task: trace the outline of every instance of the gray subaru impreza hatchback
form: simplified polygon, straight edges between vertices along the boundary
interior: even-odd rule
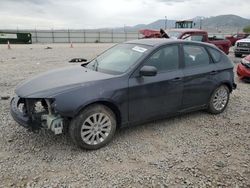
[[[56,134],[69,133],[74,143],[85,149],[98,149],[111,141],[118,127],[130,126],[191,111],[205,109],[210,113],[217,114],[224,111],[229,101],[230,94],[236,87],[234,81],[233,64],[225,54],[214,46],[208,44],[190,41],[163,39],[143,39],[131,41],[116,45],[104,52],[96,58],[79,66],[71,66],[50,71],[39,75],[18,85],[16,89],[16,95],[11,101],[11,113],[15,121],[24,127],[36,131],[42,129],[49,129]]]

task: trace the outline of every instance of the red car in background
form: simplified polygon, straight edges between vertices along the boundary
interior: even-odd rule
[[[159,32],[161,31],[145,29],[146,30],[140,30],[139,33],[145,36],[142,38],[165,38],[180,39],[187,40],[204,42],[213,44],[219,48],[221,50],[225,52],[223,53],[229,54],[229,49],[231,45],[231,43],[229,40],[225,39],[221,39],[214,36],[213,37],[209,37],[207,32],[203,30],[197,29],[190,29],[184,28],[186,29],[173,29],[166,31],[164,31],[167,37],[162,37],[163,35]]]
[[[231,35],[226,37],[226,39],[230,40],[230,41],[233,47],[235,45],[236,41],[241,40],[239,39],[243,39],[249,36],[250,34],[244,33],[236,33],[238,34]]]
[[[238,65],[237,70],[237,74],[241,80],[243,80],[247,82],[250,82],[250,55],[247,56],[240,61],[242,62]]]
[[[143,38],[161,38],[161,36],[160,31],[156,30],[145,29],[143,30],[138,31],[140,32],[140,34],[144,35]]]

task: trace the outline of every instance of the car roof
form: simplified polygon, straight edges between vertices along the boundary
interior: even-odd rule
[[[158,38],[154,38],[150,39],[140,39],[124,42],[126,43],[135,44],[139,44],[153,46],[157,46],[163,44],[167,44],[176,42],[177,40],[172,39]]]
[[[186,43],[185,44],[189,43],[188,44],[192,43],[193,44],[197,44],[207,46],[214,47],[212,48],[216,47],[212,44],[201,42],[193,41],[189,41],[178,39],[174,39],[158,38],[153,38],[149,39],[139,39],[125,42],[125,43],[130,44],[137,44],[146,45],[150,46],[155,47],[167,44]]]

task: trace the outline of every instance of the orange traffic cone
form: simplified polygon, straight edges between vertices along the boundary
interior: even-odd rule
[[[9,49],[11,49],[9,41],[7,41],[8,50]]]
[[[71,41],[70,48],[73,48],[73,43]]]

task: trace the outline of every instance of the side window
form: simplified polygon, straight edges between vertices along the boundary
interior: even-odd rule
[[[192,45],[185,45],[183,46],[184,54],[185,67],[192,67],[204,65],[208,65],[210,62],[209,56],[204,47]]]
[[[179,65],[179,59],[178,46],[176,45],[172,45],[170,46],[164,47],[155,52],[152,56],[151,55],[147,61],[146,61],[145,65],[152,66],[156,67],[159,73],[160,72],[171,70],[178,69]]]
[[[204,35],[193,35],[191,38],[192,41],[201,41],[199,42],[204,41]]]
[[[212,57],[214,61],[215,62],[219,62],[220,61],[222,56],[221,54],[222,53],[218,51],[218,50],[210,48],[208,48],[208,50]]]
[[[238,37],[239,38],[243,38],[245,36],[242,34],[238,34],[237,38]]]
[[[181,38],[185,40],[194,41],[201,41],[199,42],[204,41],[205,41],[204,36],[205,35],[196,35],[186,34],[181,37]]]

